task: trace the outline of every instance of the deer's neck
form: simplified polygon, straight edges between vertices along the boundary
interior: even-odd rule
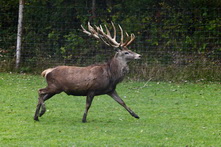
[[[110,63],[109,62],[110,71],[113,82],[114,82],[118,83],[122,81],[125,75],[129,72],[129,68],[126,61],[123,60],[119,58],[113,57]]]

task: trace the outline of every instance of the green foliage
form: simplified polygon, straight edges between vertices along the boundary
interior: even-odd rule
[[[82,38],[75,34],[77,33],[74,32],[70,32],[69,34],[64,36],[64,37],[67,41],[64,45],[64,47],[61,47],[61,53],[63,57],[66,60],[70,60],[74,58],[72,57],[77,57],[75,56],[79,55],[79,50],[77,49],[81,48],[81,46],[84,42],[83,38]],[[80,49],[83,50],[87,50],[86,48],[84,49]]]
[[[220,113],[221,109],[220,104],[221,91],[219,83],[210,83],[206,84],[200,83],[195,84],[191,83],[184,83],[180,84],[157,82],[128,82],[120,84],[117,88],[119,94],[124,100],[128,106],[140,116],[139,120],[135,119],[125,110],[111,98],[107,96],[96,96],[88,115],[88,123],[81,123],[81,119],[84,111],[85,103],[85,97],[75,97],[62,94],[57,95],[50,99],[46,102],[47,112],[41,117],[39,122],[34,122],[33,117],[38,99],[37,89],[42,88],[46,85],[45,81],[42,77],[20,74],[14,74],[0,73],[0,105],[0,114],[1,118],[0,125],[0,146],[31,146],[35,147],[42,146],[119,146],[127,147],[142,146],[219,146],[221,145]]]
[[[101,44],[82,33],[80,25],[86,26],[89,20],[92,25],[103,24],[107,24],[111,29],[110,20],[120,25],[129,33],[134,33],[136,36],[136,42],[131,46],[131,50],[135,50],[148,58],[148,63],[144,58],[144,65],[149,64],[155,65],[156,61],[163,66],[174,66],[174,53],[184,54],[183,58],[188,58],[189,54],[199,54],[196,56],[204,56],[208,62],[214,62],[220,64],[221,46],[221,28],[220,9],[221,4],[219,1],[199,0],[188,1],[184,0],[177,1],[147,0],[134,0],[120,1],[122,0],[95,1],[95,8],[92,8],[92,1],[88,0],[77,1],[59,0],[26,0],[25,3],[23,36],[22,59],[22,63],[21,67],[27,71],[32,71],[41,68],[59,64],[71,64],[86,65],[102,61],[114,53],[108,48],[106,48]],[[17,23],[18,1],[12,0],[8,1],[4,0],[0,2],[0,35],[0,62],[9,61],[13,64],[15,51]],[[185,68],[185,65],[178,64]]]
[[[1,0],[0,3],[0,62],[7,61],[14,55],[15,49],[17,28],[17,22],[18,2],[17,0]]]

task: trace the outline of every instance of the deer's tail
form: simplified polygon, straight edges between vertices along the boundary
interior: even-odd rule
[[[49,73],[54,70],[54,68],[50,68],[45,70],[41,73],[41,76],[46,77],[48,73]]]

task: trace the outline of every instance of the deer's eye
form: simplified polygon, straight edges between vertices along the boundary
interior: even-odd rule
[[[125,52],[124,54],[129,54],[129,52]]]

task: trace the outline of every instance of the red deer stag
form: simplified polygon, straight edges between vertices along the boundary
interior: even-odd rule
[[[118,95],[115,89],[117,84],[122,81],[125,75],[129,70],[127,62],[136,59],[140,59],[140,55],[128,49],[127,46],[131,44],[135,38],[134,33],[129,36],[126,32],[127,39],[124,43],[123,39],[123,30],[119,24],[119,28],[121,33],[121,39],[120,43],[116,41],[116,29],[113,23],[112,24],[114,32],[113,38],[105,24],[106,34],[101,25],[98,27],[96,26],[92,27],[88,21],[88,31],[81,25],[84,33],[95,38],[103,41],[107,45],[117,49],[117,51],[113,58],[107,63],[95,65],[91,65],[86,67],[68,66],[59,66],[52,68],[47,69],[42,72],[42,76],[46,78],[47,84],[48,84],[46,88],[40,89],[38,90],[39,96],[36,111],[33,119],[39,121],[38,117],[43,115],[45,113],[46,109],[44,102],[56,94],[64,92],[68,95],[81,96],[86,96],[86,106],[82,121],[82,122],[86,122],[87,114],[92,102],[94,96],[106,94],[110,96],[121,105],[135,118],[139,118],[124,102]]]

